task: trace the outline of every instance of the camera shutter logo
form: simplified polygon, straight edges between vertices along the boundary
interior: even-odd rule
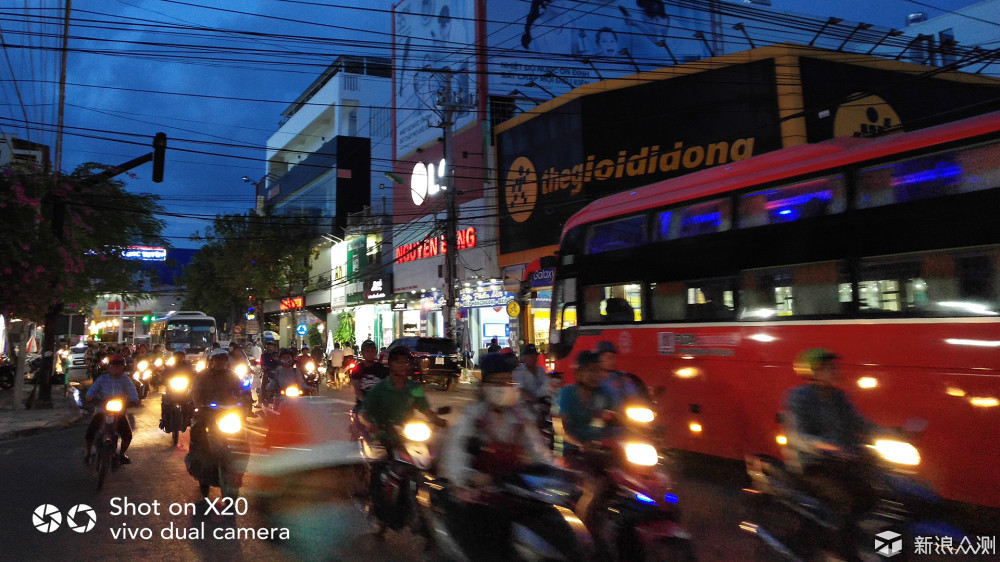
[[[538,182],[538,176],[534,164],[526,157],[522,156],[515,159],[506,176],[505,189],[505,199],[507,207],[512,219],[517,222],[525,222],[531,215],[537,203],[539,187]]]
[[[51,533],[58,529],[62,521],[62,516],[58,508],[50,504],[42,504],[33,511],[32,521],[35,527],[39,532],[46,533]]]
[[[94,528],[96,521],[96,513],[94,509],[88,505],[84,504],[79,504],[72,507],[67,513],[67,526],[74,531],[78,533],[86,533]]]
[[[875,544],[876,552],[886,557],[891,557],[902,552],[902,542],[901,535],[892,531],[887,530],[877,534]]]

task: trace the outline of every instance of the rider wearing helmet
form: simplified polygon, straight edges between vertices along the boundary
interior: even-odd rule
[[[373,340],[365,340],[361,346],[362,359],[350,373],[351,382],[355,389],[358,406],[363,402],[368,392],[389,375],[388,368],[375,360],[377,355],[377,347]]]
[[[270,380],[270,388],[274,391],[278,391],[294,385],[301,389],[305,389],[305,383],[302,373],[296,366],[296,356],[292,349],[287,348],[281,350],[278,355],[279,365],[275,370]]]
[[[89,462],[91,447],[95,436],[105,416],[104,407],[105,400],[115,397],[120,398],[129,405],[139,405],[139,399],[134,385],[131,379],[125,375],[126,360],[123,356],[115,354],[108,357],[108,362],[106,366],[107,373],[99,377],[90,388],[86,395],[86,401],[100,400],[99,405],[85,433],[85,463]],[[117,419],[117,429],[121,437],[120,454],[120,460],[122,464],[130,464],[130,459],[125,454],[132,439],[132,430],[127,418],[120,415]]]
[[[846,393],[837,386],[841,380],[838,355],[826,349],[814,348],[801,352],[793,366],[796,372],[807,379],[806,383],[790,390],[785,397],[785,409],[782,419],[788,438],[786,453],[790,469],[801,474],[813,493],[826,503],[841,518],[841,529],[847,533],[853,532],[855,520],[870,508],[875,500],[875,494],[871,484],[872,464],[864,448],[871,426],[857,410]]]

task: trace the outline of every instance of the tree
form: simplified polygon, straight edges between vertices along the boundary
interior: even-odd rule
[[[182,279],[188,291],[185,308],[203,311],[232,326],[237,322],[251,302],[259,308],[264,300],[291,296],[294,288],[304,286],[309,274],[310,262],[315,256],[311,245],[313,228],[307,220],[294,217],[275,217],[249,212],[245,214],[218,215],[201,239],[205,244],[186,269]]]
[[[345,311],[338,315],[338,326],[334,334],[334,342],[343,344],[352,345],[355,339],[355,325],[354,318],[349,312]]]
[[[324,342],[323,337],[318,328],[318,324],[310,324],[306,337],[306,344],[311,348],[323,346]]]
[[[165,223],[154,216],[162,210],[155,195],[129,193],[120,180],[95,181],[91,176],[108,168],[102,164],[88,163],[79,167],[71,174],[57,178],[35,167],[12,165],[0,169],[0,285],[0,314],[45,324],[44,346],[47,351],[55,351],[55,322],[64,308],[79,309],[91,306],[100,294],[123,294],[134,299],[139,292],[138,278],[143,274],[139,263],[122,258],[123,249],[135,245],[165,245],[160,233]],[[39,400],[48,400],[50,389],[47,376],[43,376]],[[21,353],[16,384],[22,383],[23,357]]]

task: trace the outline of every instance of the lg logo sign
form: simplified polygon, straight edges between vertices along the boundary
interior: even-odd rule
[[[74,505],[67,513],[66,522],[70,529],[78,533],[85,533],[93,529],[96,523],[96,513],[93,508],[85,504]],[[32,522],[38,531],[44,533],[51,533],[57,530],[62,522],[62,515],[58,508],[50,504],[42,504],[33,511]]]

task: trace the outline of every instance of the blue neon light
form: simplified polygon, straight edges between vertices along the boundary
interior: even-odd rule
[[[962,167],[958,165],[947,165],[942,167],[920,172],[904,175],[894,179],[892,183],[893,186],[902,186],[917,183],[922,183],[954,177],[962,174]]]
[[[218,405],[218,404],[214,402],[209,404],[210,407],[217,407]]]
[[[242,384],[243,387],[250,387],[251,383],[251,380],[249,379],[245,379]]]
[[[786,209],[779,211],[778,215],[788,215],[792,213],[793,212],[789,209]]]
[[[655,500],[641,493],[637,492],[635,495],[635,498],[640,501],[646,503],[655,504],[656,502]]]
[[[674,504],[678,504],[679,499],[677,495],[669,493],[665,495],[664,499],[667,503]]]
[[[686,225],[695,224],[710,223],[721,224],[721,220],[722,216],[720,212],[716,211],[716,212],[707,213],[699,215],[693,215],[686,217],[683,222]]]

